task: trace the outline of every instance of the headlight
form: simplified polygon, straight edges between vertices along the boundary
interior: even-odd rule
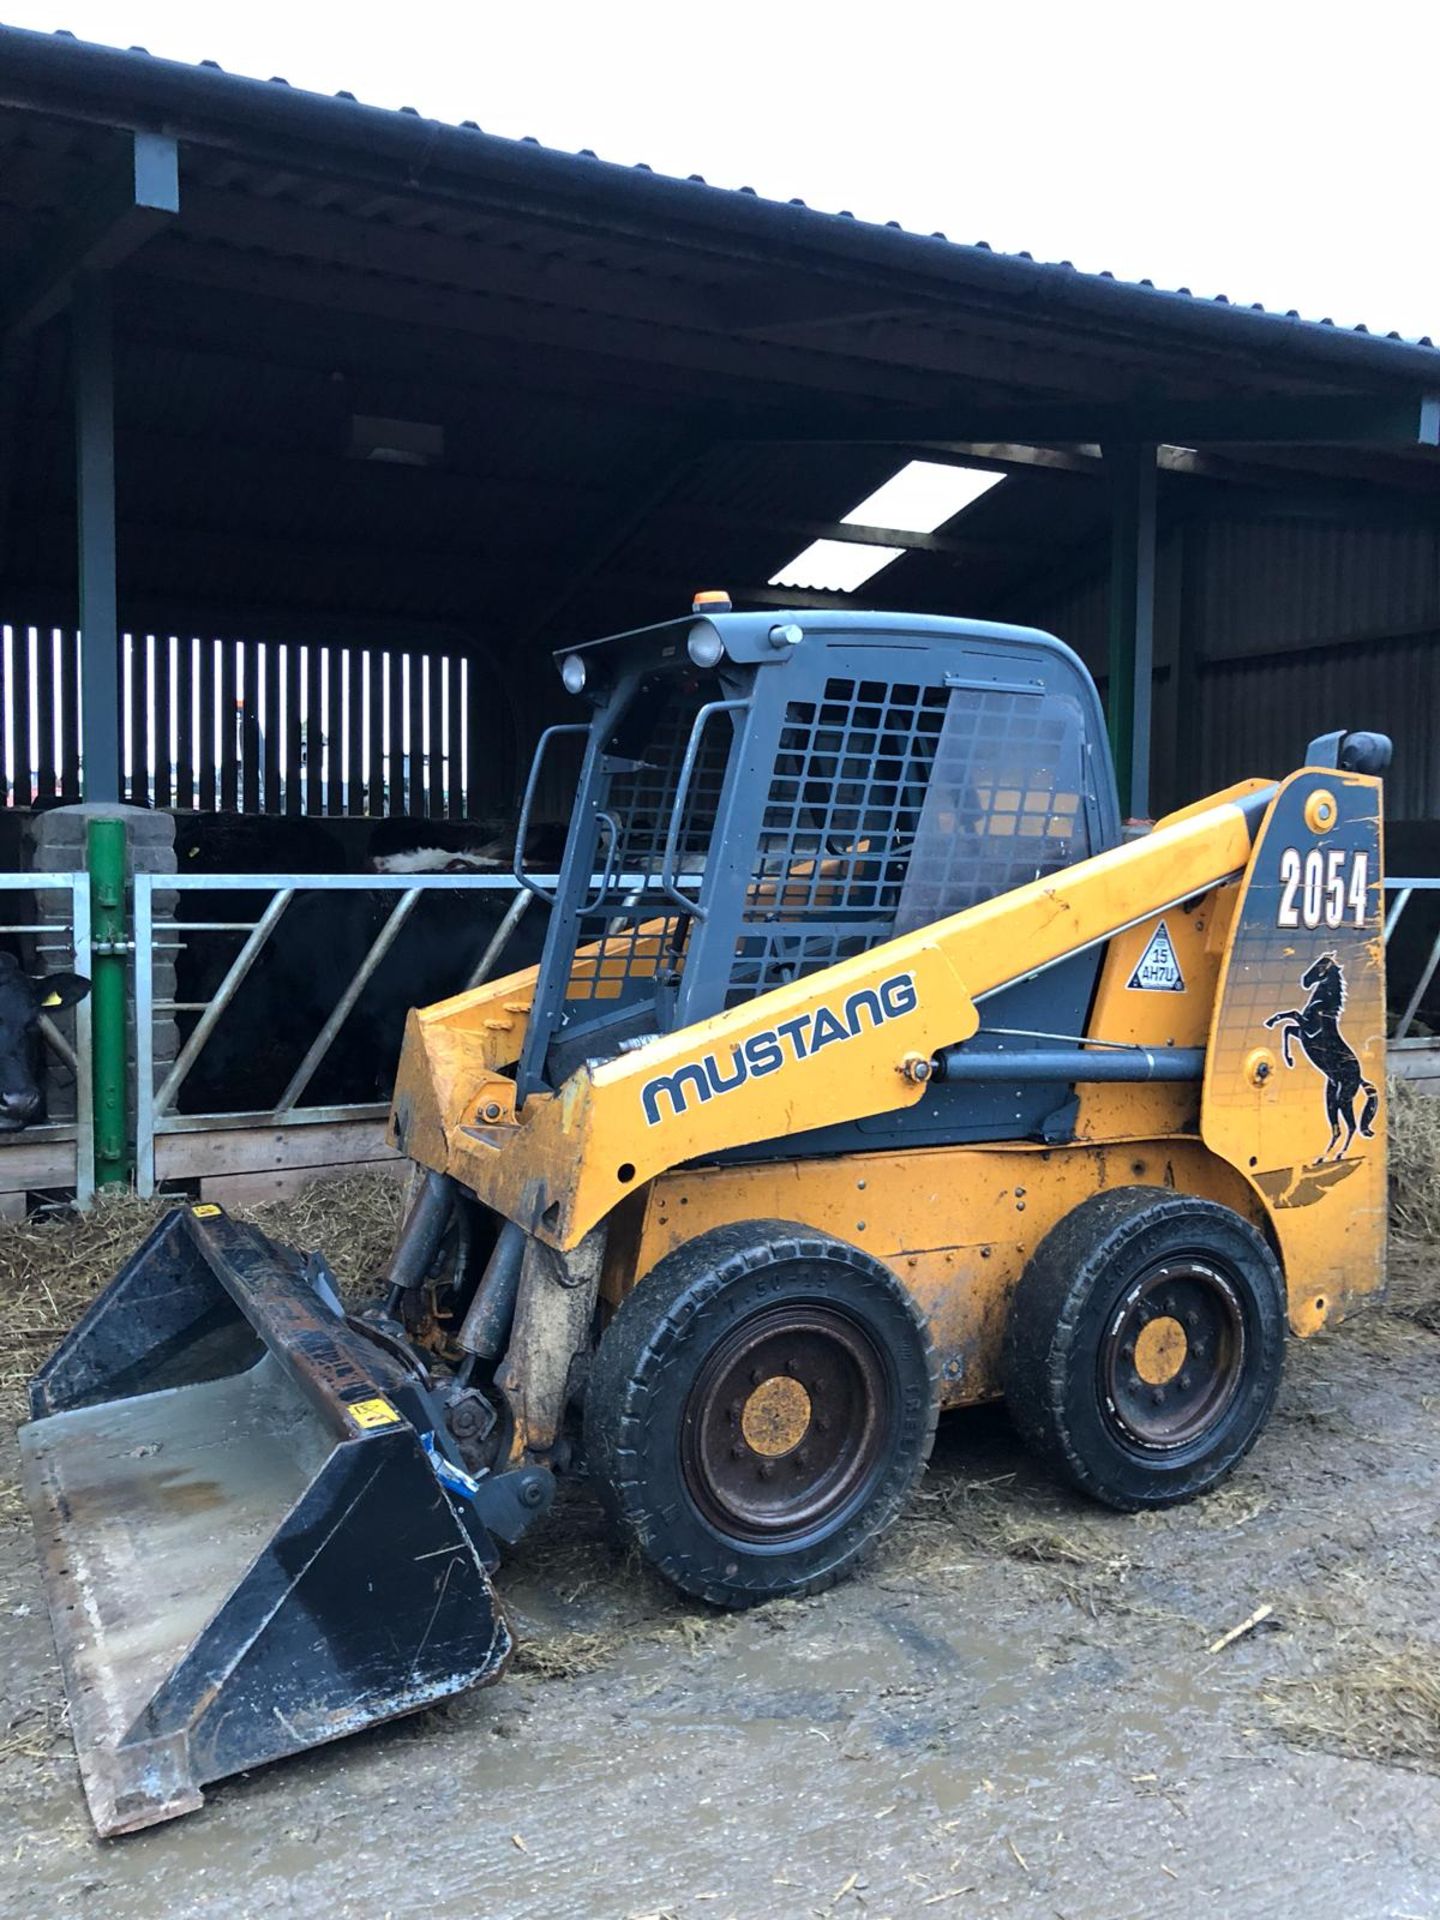
[[[573,695],[578,695],[583,692],[587,679],[587,669],[584,661],[577,653],[564,657],[561,666],[561,675],[563,684],[566,690]]]
[[[724,644],[719,635],[710,626],[697,626],[690,631],[687,643],[689,656],[695,665],[702,668],[713,668],[723,656]]]

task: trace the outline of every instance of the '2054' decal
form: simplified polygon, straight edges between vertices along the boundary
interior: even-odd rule
[[[1365,926],[1369,877],[1369,853],[1362,851],[1310,849],[1304,853],[1290,845],[1281,850],[1279,869],[1281,892],[1276,924],[1283,929],[1339,928],[1346,925]]]

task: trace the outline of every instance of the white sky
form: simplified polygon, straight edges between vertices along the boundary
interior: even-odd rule
[[[969,0],[765,0],[503,0],[421,0],[340,6],[304,0],[4,0],[6,24],[52,29],[267,77],[456,120],[632,162],[837,209],[1134,277],[1414,335],[1440,332],[1440,249],[1434,241],[1435,112],[1440,9],[1430,0],[1358,6],[1335,0],[1070,0],[971,5]]]

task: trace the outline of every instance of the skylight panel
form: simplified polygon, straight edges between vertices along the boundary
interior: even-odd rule
[[[822,591],[853,592],[898,557],[905,549],[819,539],[810,544],[794,559],[769,579],[770,586]]]
[[[973,468],[916,460],[910,462],[843,517],[845,523],[923,533],[932,532],[999,484],[1006,475]]]

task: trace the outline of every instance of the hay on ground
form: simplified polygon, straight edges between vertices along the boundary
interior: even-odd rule
[[[1390,1196],[1389,1310],[1440,1333],[1440,1100],[1418,1091],[1406,1080],[1392,1079],[1389,1090]]]
[[[605,1634],[576,1630],[520,1640],[513,1658],[511,1670],[517,1673],[530,1674],[545,1680],[572,1678],[595,1672],[608,1663],[625,1639],[621,1634]]]
[[[0,1732],[0,1762],[16,1759],[35,1761],[49,1759],[66,1744],[69,1733],[68,1705],[59,1701],[48,1700],[18,1710]]]
[[[0,1229],[0,1409],[13,1420],[23,1413],[25,1385],[40,1363],[110,1281],[176,1199],[170,1196],[144,1201],[126,1190],[103,1190],[88,1213],[48,1212]],[[323,1252],[347,1294],[368,1293],[386,1264],[398,1229],[404,1197],[403,1183],[375,1174],[356,1174],[313,1183],[292,1198],[232,1209],[239,1217],[253,1220],[275,1239],[302,1250]]]
[[[1134,1569],[1132,1555],[1119,1546],[1104,1518],[1076,1512],[1046,1513],[1030,1495],[1001,1496],[989,1489],[942,1483],[921,1485],[895,1531],[892,1566],[897,1571],[920,1574],[952,1571],[956,1561],[1007,1558],[1044,1570],[1071,1598],[1089,1610],[1114,1597]]]
[[[1279,1731],[1291,1743],[1393,1766],[1440,1774],[1440,1650],[1414,1642],[1387,1649],[1377,1644],[1333,1667],[1310,1676],[1274,1682],[1263,1696]]]

